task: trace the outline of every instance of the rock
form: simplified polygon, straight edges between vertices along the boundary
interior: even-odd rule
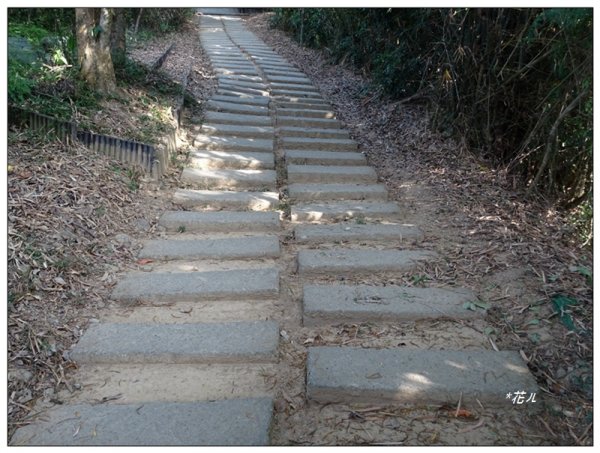
[[[17,368],[8,371],[8,381],[15,381],[19,382],[26,383],[30,382],[33,378],[33,374],[29,370]]]
[[[26,403],[32,400],[33,396],[31,390],[27,388],[24,388],[20,393],[21,396],[18,398],[18,402],[22,404]]]
[[[115,235],[114,239],[118,244],[126,246],[131,246],[133,241],[131,237],[129,235],[120,233],[120,234]]]
[[[135,219],[137,220],[134,222],[135,228],[139,231],[146,232],[150,230],[151,226],[150,222],[147,220],[143,218],[139,219]]]

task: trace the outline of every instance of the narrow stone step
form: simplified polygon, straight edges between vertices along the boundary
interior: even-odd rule
[[[305,149],[312,150],[317,149],[323,151],[355,151],[359,148],[357,144],[354,140],[348,139],[335,139],[315,138],[293,137],[284,137],[280,139],[283,149]]]
[[[149,402],[142,404],[83,404],[64,406],[57,406],[46,412],[36,421],[17,430],[11,441],[11,445],[50,446],[186,446],[268,445],[273,405],[271,398],[253,398],[203,402]],[[189,429],[192,421],[194,429]]]
[[[296,76],[276,75],[271,74],[271,75],[267,74],[267,79],[272,83],[276,82],[304,84],[312,84],[311,80],[307,77]]]
[[[319,95],[319,91],[313,86],[311,82],[271,82],[270,86],[272,90],[296,90],[304,92],[313,92]]]
[[[272,95],[277,97],[281,96],[298,98],[300,99],[312,101],[316,99],[322,99],[321,95],[317,92],[300,90],[282,89],[272,89],[271,92]]]
[[[348,184],[289,184],[288,189],[289,199],[293,201],[308,201],[331,200],[378,200],[387,201],[388,193],[384,185]]]
[[[196,151],[190,154],[188,165],[193,168],[204,169],[274,169],[275,164],[273,154],[269,153],[243,152],[211,151]]]
[[[279,329],[275,321],[253,321],[255,322],[159,324],[100,323],[91,325],[71,351],[71,358],[79,363],[204,363],[259,362],[272,361],[278,345]]]
[[[222,260],[235,259],[277,258],[280,254],[279,240],[277,236],[253,236],[251,237],[235,237],[211,239],[212,238],[181,239],[147,240],[139,254],[139,258],[150,258],[156,260],[177,260],[218,259]]]
[[[221,66],[213,67],[214,72],[218,74],[234,75],[235,74],[240,75],[244,75],[257,76],[258,72],[256,68],[252,66],[231,66],[227,67]]]
[[[269,109],[265,107],[254,105],[235,103],[237,102],[225,102],[211,99],[207,103],[207,109],[214,111],[231,113],[268,116],[269,114]]]
[[[311,127],[281,126],[279,129],[279,135],[284,139],[288,137],[294,137],[318,139],[349,139],[349,132],[346,130],[338,128],[324,128],[326,129]]]
[[[298,225],[295,229],[295,239],[297,243],[313,243],[343,241],[352,241],[356,242],[365,241],[376,241],[388,243],[395,241],[402,242],[416,242],[421,240],[423,236],[422,232],[414,225],[388,224],[361,224],[346,222],[327,225]]]
[[[237,88],[247,88],[260,90],[265,91],[267,90],[268,86],[263,82],[248,81],[236,79],[226,76],[218,76],[217,79],[219,86],[230,85],[234,86]]]
[[[273,170],[265,170],[243,169],[239,170],[227,169],[204,169],[187,167],[182,171],[181,180],[184,183],[193,185],[199,188],[208,189],[212,188],[219,189],[268,189],[276,187],[276,172]]]
[[[355,201],[344,201],[342,202],[316,203],[303,203],[292,206],[291,211],[291,220],[295,222],[308,221],[337,220],[343,220],[355,218],[366,219],[394,219],[401,213],[396,203],[390,202],[385,203],[366,201],[361,202]]]
[[[272,126],[272,121],[270,117],[266,117],[254,115],[235,114],[222,112],[206,111],[205,114],[205,121],[210,123],[243,125],[256,126]]]
[[[285,69],[285,70],[273,68],[272,69],[268,68],[262,68],[263,71],[268,81],[270,77],[284,77],[303,78],[307,76],[296,69]]]
[[[299,250],[298,255],[298,274],[306,276],[316,276],[328,274],[372,274],[382,272],[404,272],[413,269],[419,262],[434,259],[437,255],[433,252],[422,250],[367,250],[341,249],[315,250]]]
[[[308,349],[307,370],[307,390],[308,398],[324,403],[356,403],[383,404],[400,403],[428,405],[456,404],[462,396],[463,404],[478,407],[477,399],[483,404],[491,404],[505,406],[511,403],[505,399],[507,394],[522,391],[539,394],[539,388],[518,352],[474,350],[467,351],[433,350],[368,349],[348,347],[314,347]]]
[[[234,84],[227,84],[223,83],[219,85],[217,92],[218,94],[222,94],[228,92],[234,94],[246,94],[256,96],[269,96],[269,92],[265,90],[255,89],[256,88],[241,87]]]
[[[261,96],[254,96],[244,95],[240,96],[218,95],[213,95],[210,100],[216,102],[234,103],[238,105],[241,104],[246,105],[267,106],[270,102],[270,98]]]
[[[307,150],[285,150],[285,159],[287,164],[310,165],[355,165],[364,166],[367,162],[366,158],[361,152],[346,152],[338,151],[334,152]]]
[[[290,100],[280,97],[281,98],[275,99],[275,103],[278,109],[301,109],[313,111],[317,111],[319,110],[327,112],[331,111],[331,107],[330,104],[323,100],[314,100],[310,101],[306,100],[301,100],[297,98]]]
[[[318,165],[298,165],[292,164],[287,166],[288,179],[289,183],[347,183],[351,182],[360,183],[369,183],[377,181],[377,175],[374,169],[368,166],[340,166]]]
[[[233,124],[223,124],[205,123],[198,129],[201,131],[201,135],[227,137],[254,138],[270,139],[273,140],[274,136],[274,128],[271,126],[252,126]]]
[[[189,272],[167,273],[169,272],[130,273],[117,283],[112,294],[112,299],[123,302],[148,301],[157,304],[166,304],[174,302],[188,302],[242,298],[249,300],[258,300],[270,297],[276,297],[279,291],[279,275],[277,270],[273,268],[261,268],[259,269],[237,269],[221,271]]]
[[[335,112],[331,110],[318,110],[295,108],[277,108],[277,114],[288,117],[303,117],[312,118],[333,119],[336,117]]]
[[[238,151],[245,151],[272,152],[274,147],[273,139],[256,139],[225,136],[224,137],[203,135],[199,135],[194,138],[194,146],[207,150]]]
[[[237,75],[217,75],[217,81],[226,80],[224,81],[239,82],[249,82],[260,83],[266,86],[263,78],[259,76]]]
[[[303,292],[304,326],[326,325],[344,323],[381,322],[395,323],[430,318],[445,318],[462,319],[481,318],[486,314],[485,310],[470,310],[463,307],[464,303],[478,300],[472,291],[464,289],[422,288],[394,286],[376,286],[360,285],[356,286],[344,285],[304,285]]]
[[[227,191],[201,190],[177,189],[173,197],[173,202],[178,205],[187,208],[214,209],[212,210],[229,209],[263,211],[276,208],[279,203],[279,195],[275,192],[249,192]]]
[[[302,116],[285,116],[281,110],[278,110],[277,121],[277,126],[283,126],[304,127],[328,129],[338,129],[341,127],[340,123],[337,119],[329,118],[317,118]]]
[[[175,232],[249,232],[257,231],[258,232],[272,231],[280,228],[280,218],[278,212],[233,212],[229,211],[219,212],[199,212],[177,211],[167,211],[160,218],[158,223],[168,231]]]

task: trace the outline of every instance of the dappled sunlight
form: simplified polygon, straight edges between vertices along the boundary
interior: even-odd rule
[[[444,362],[448,365],[458,369],[465,370],[468,368],[463,364],[460,364],[456,362],[448,360],[447,360]]]

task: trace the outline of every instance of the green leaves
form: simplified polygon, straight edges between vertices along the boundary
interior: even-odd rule
[[[579,303],[576,299],[559,294],[552,297],[552,304],[554,308],[558,314],[560,321],[570,330],[575,332],[576,328],[571,315],[568,310],[568,307],[576,305]]]
[[[475,311],[478,309],[482,309],[486,310],[490,308],[490,305],[483,302],[479,300],[475,300],[473,301],[469,301],[464,303],[463,306],[464,309]]]

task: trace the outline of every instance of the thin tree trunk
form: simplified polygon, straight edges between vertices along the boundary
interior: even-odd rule
[[[134,34],[138,35],[137,34],[139,25],[143,10],[143,8],[140,8],[139,12],[136,19],[134,30]]]
[[[126,51],[126,24],[124,10],[123,8],[113,8],[114,16],[113,25],[111,35],[111,51],[114,61],[115,57],[119,59],[125,55]]]

